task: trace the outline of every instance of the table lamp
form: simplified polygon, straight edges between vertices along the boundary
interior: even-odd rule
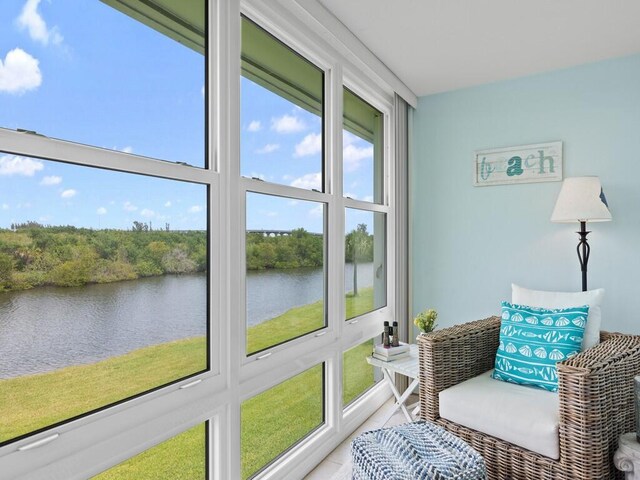
[[[551,217],[551,222],[562,223],[580,222],[579,240],[577,251],[582,273],[582,290],[587,291],[587,267],[590,251],[590,247],[587,241],[587,235],[591,232],[586,230],[586,222],[596,222],[611,221],[612,217],[598,177],[592,176],[566,178],[564,180]]]

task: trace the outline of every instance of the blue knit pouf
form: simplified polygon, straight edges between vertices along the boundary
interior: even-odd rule
[[[420,421],[387,428],[366,432],[354,439],[351,444],[351,449],[353,468],[352,480],[486,480],[486,468],[483,458],[465,442],[438,426],[428,422]]]

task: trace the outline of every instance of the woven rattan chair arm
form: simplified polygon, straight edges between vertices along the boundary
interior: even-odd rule
[[[418,342],[420,355],[420,387],[421,417],[433,421],[439,417],[439,402],[438,395],[440,391],[476,376],[492,368],[494,364],[499,340],[500,317],[490,317],[484,319],[435,331],[419,337]]]
[[[620,334],[604,334],[605,341],[563,362],[558,363],[560,431],[560,460],[567,463],[567,467],[573,469],[574,478],[587,478],[582,476],[588,472],[594,476],[588,478],[605,478],[611,468],[612,455],[615,450],[619,435],[634,430],[634,395],[633,376],[640,374],[640,337]],[[602,477],[597,476],[598,472],[602,472]]]

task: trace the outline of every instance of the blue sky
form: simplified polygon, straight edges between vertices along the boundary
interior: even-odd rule
[[[47,136],[170,161],[185,162],[198,167],[204,167],[204,57],[98,1],[38,0],[1,0],[0,13],[0,128],[34,130]],[[206,227],[206,190],[204,186],[20,157],[0,152],[0,228],[7,228],[11,223],[32,220],[47,224],[99,228],[129,228],[134,220],[150,222],[158,228],[169,222],[172,229],[201,229]],[[243,78],[241,114],[241,170],[244,175],[303,188],[320,188],[321,154],[321,119]],[[318,204],[262,197],[247,213],[248,228],[288,229],[301,227],[318,232]],[[345,136],[345,191],[350,197],[368,200],[371,194],[372,146],[347,132]]]

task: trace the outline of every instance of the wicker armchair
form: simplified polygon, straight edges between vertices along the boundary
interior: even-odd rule
[[[485,458],[490,479],[526,480],[531,479],[551,480],[566,479],[595,480],[623,478],[623,474],[616,471],[612,460],[620,434],[635,430],[633,391],[633,376],[640,374],[640,336],[601,332],[600,344],[558,364],[560,423],[560,459],[554,460],[439,417],[439,392],[493,368],[499,341],[500,317],[490,318],[436,331],[419,337],[421,418],[436,423],[466,441]]]

